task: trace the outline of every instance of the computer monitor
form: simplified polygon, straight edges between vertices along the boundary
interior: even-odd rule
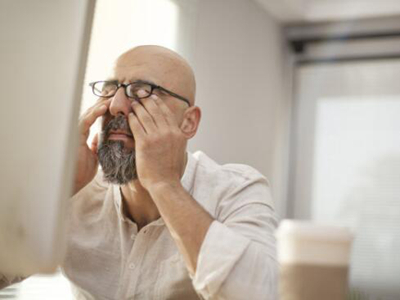
[[[14,275],[29,275],[34,273],[54,271],[63,258],[65,250],[66,205],[71,193],[78,135],[77,130],[78,117],[95,0],[1,0],[0,5],[0,81],[1,87],[0,150],[0,273]]]

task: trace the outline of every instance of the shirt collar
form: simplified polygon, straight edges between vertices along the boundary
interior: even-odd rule
[[[184,173],[181,179],[181,183],[184,188],[188,193],[192,195],[193,188],[195,175],[196,165],[196,161],[192,153],[188,151],[187,154],[187,161]]]

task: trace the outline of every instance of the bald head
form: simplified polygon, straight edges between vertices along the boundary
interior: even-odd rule
[[[175,52],[161,46],[147,45],[133,48],[124,53],[117,59],[115,67],[115,75],[120,82],[124,81],[145,80],[153,82],[189,100],[192,106],[194,104],[196,88],[195,77],[192,69],[185,59]]]

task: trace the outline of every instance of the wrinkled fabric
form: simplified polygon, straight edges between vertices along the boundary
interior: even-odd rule
[[[161,218],[147,225],[138,231],[136,224],[127,218],[119,187],[115,185],[104,183],[100,169],[93,181],[71,199],[70,204],[68,243],[67,254],[62,266],[63,273],[71,282],[76,299],[181,299],[185,300],[198,299],[236,299],[245,300],[276,299],[278,273],[274,234],[277,224],[268,182],[259,172],[248,166],[236,164],[220,165],[201,152],[188,153],[188,162],[181,181],[183,186],[197,202],[205,208],[215,220],[210,226],[200,250],[196,274],[190,275],[184,261],[164,222]]]

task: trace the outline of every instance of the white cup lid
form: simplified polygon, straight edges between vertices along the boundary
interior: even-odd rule
[[[310,221],[288,220],[283,220],[280,225],[276,233],[278,241],[278,260],[282,263],[299,263],[308,264],[331,265],[346,265],[349,263],[351,243],[353,239],[353,235],[349,229],[345,227],[314,223]]]
[[[286,220],[281,221],[280,225],[276,233],[277,238],[288,238],[305,239],[309,239],[325,241],[340,242],[340,241],[347,242],[353,240],[353,235],[350,230],[346,227],[329,225],[325,224],[321,224],[310,221],[294,220],[290,220],[286,219]]]

